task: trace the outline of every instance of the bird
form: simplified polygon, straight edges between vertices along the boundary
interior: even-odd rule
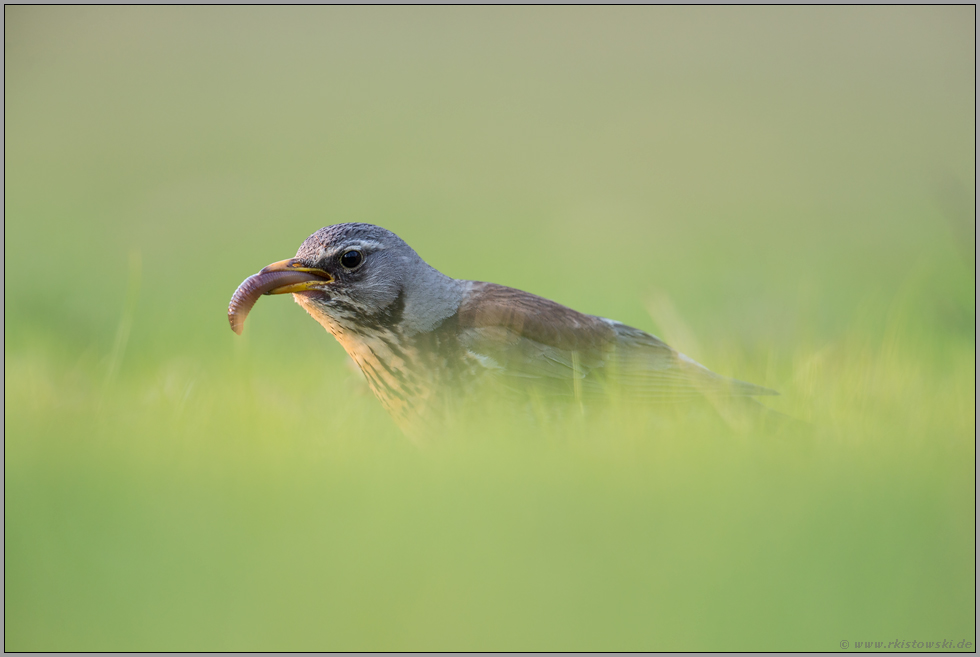
[[[295,257],[272,263],[246,279],[233,294],[227,315],[233,332],[241,335],[246,317],[261,295],[292,294],[295,300],[339,342],[362,373],[373,393],[404,432],[412,436],[435,428],[480,399],[494,394],[516,412],[532,404],[585,409],[615,399],[642,406],[711,398],[752,398],[779,394],[768,388],[716,374],[651,334],[612,319],[586,314],[539,296],[500,284],[452,278],[429,265],[404,240],[385,228],[367,223],[343,223],[320,228],[301,243]]]

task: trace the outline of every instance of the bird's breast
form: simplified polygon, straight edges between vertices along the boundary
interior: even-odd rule
[[[459,349],[443,340],[433,345],[430,336],[407,338],[394,331],[344,332],[335,336],[361,370],[373,392],[386,409],[403,428],[421,419],[445,415],[461,396],[465,394],[473,378],[468,365],[478,365],[459,358]]]
[[[460,344],[454,315],[445,319],[435,329],[421,333],[403,330],[400,323],[364,322],[362,317],[348,319],[335,313],[328,315],[306,299],[297,299],[319,323],[333,335],[360,369],[372,391],[399,426],[406,430],[430,419],[442,418],[453,411],[461,399],[466,399],[487,367]]]

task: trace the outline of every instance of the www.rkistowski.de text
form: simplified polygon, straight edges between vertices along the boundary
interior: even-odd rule
[[[963,640],[958,641],[952,640],[930,641],[903,640],[885,641],[859,641],[851,642],[843,639],[840,643],[841,649],[885,649],[902,650],[913,649],[936,650],[951,650],[955,649],[972,650],[976,647],[973,641]]]

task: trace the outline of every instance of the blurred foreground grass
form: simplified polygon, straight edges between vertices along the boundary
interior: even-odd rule
[[[973,193],[973,8],[488,10],[92,8],[5,8],[5,227],[4,231],[5,649],[10,650],[794,650],[832,650],[841,640],[975,640],[975,311]],[[532,435],[492,426],[415,448],[399,434],[329,337],[293,303],[271,298],[259,302],[241,339],[228,330],[223,311],[236,284],[268,262],[288,257],[316,227],[349,219],[377,222],[398,232],[431,263],[451,275],[509,284],[655,332],[716,371],[779,389],[770,405],[813,425],[802,434],[744,434],[709,416],[626,414],[603,423],[547,427]]]

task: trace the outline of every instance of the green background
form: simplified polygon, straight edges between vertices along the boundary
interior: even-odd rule
[[[8,650],[836,650],[842,641],[975,640],[975,8],[971,7],[253,8],[5,7],[4,438],[4,647]],[[642,416],[520,433],[490,426],[414,446],[399,433],[331,337],[286,297],[260,299],[241,338],[229,331],[225,307],[238,282],[272,261],[288,258],[316,228],[361,220],[391,228],[447,275],[510,285],[654,332],[713,370],[780,390],[767,404],[811,424],[797,435],[737,431],[714,419]]]

